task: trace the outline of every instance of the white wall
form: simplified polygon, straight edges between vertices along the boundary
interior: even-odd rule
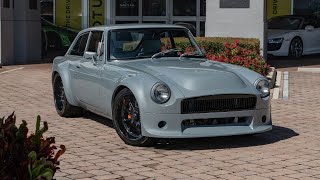
[[[10,8],[0,8],[0,64],[5,65],[19,64],[34,63],[40,62],[41,58],[41,32],[40,9],[40,1],[38,0],[38,10],[29,10],[29,1],[23,1],[15,2],[14,10],[12,7],[12,0]]]
[[[267,48],[266,41],[266,29],[267,25],[266,18],[266,0],[250,0],[250,8],[229,8],[231,9],[223,8],[220,9],[220,0],[207,0],[206,34],[206,37],[233,37],[254,38],[258,38],[260,41],[260,47],[262,48],[264,57],[266,58],[266,52]]]
[[[15,64],[37,63],[41,61],[41,31],[40,8],[40,1],[38,1],[38,10],[33,10],[29,9],[29,1],[22,1],[18,4],[17,2],[14,11],[14,20],[15,18],[14,27],[14,37],[15,47],[14,51],[15,57]]]

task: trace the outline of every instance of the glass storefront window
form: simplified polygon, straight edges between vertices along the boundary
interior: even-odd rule
[[[294,14],[299,15],[313,15],[320,16],[320,1],[318,0],[294,0],[294,9],[293,7]]]
[[[200,15],[202,16],[206,16],[206,0],[200,0]]]
[[[80,30],[82,29],[82,3],[79,3],[79,0],[56,0],[55,3],[55,21],[56,25],[73,29]]]
[[[116,16],[138,16],[139,14],[139,1],[137,0],[116,0]]]
[[[166,16],[166,0],[143,0],[143,16]]]
[[[197,2],[196,0],[173,0],[173,15],[176,16],[196,16],[196,12]]]
[[[205,22],[200,22],[200,37],[204,37],[205,35]]]
[[[53,23],[53,18],[54,20],[53,13],[53,0],[48,0],[44,1],[41,1],[40,5],[41,9],[41,18],[42,18],[52,23]]]

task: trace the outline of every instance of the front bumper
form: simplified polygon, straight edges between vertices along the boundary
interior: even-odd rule
[[[162,138],[192,138],[205,137],[228,136],[236,135],[253,134],[268,131],[272,129],[272,121],[270,108],[266,108],[268,109],[250,110],[246,111],[228,112],[209,113],[197,114],[165,114],[143,113],[141,114],[142,124],[142,135],[147,137]],[[183,121],[187,120],[196,119],[202,119],[225,118],[248,118],[248,124],[225,124],[219,125],[201,126],[197,126],[186,128],[183,125]],[[163,121],[167,124],[162,128],[159,127],[159,123]],[[265,116],[265,120],[263,123],[263,116]]]
[[[269,54],[275,56],[288,56],[289,54],[289,50],[290,44],[291,42],[287,40],[284,40],[281,45],[268,44],[268,49],[267,54]]]

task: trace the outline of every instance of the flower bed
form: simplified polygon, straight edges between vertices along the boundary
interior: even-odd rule
[[[217,53],[213,50],[209,50],[206,55],[209,60],[213,60],[237,65],[245,67],[250,69],[265,76],[267,76],[269,72],[270,68],[270,67],[263,58],[260,54],[260,53],[259,49],[250,49],[244,48],[239,46],[239,41],[236,40],[235,42],[231,43],[224,43],[225,50]]]

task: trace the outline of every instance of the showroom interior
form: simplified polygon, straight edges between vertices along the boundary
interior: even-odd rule
[[[186,27],[196,36],[232,36],[236,37],[245,35],[234,34],[231,29],[237,30],[237,28],[227,28],[223,30],[230,33],[221,33],[215,29],[215,25],[222,22],[231,23],[230,17],[219,14],[214,14],[217,8],[221,8],[221,3],[225,3],[231,6],[221,11],[227,13],[229,8],[233,10],[235,16],[239,10],[246,12],[243,14],[253,14],[252,18],[256,18],[255,11],[263,15],[259,21],[262,27],[251,31],[263,31],[263,34],[256,38],[264,39],[267,32],[267,20],[276,16],[295,14],[293,15],[311,15],[320,16],[320,0],[267,0],[259,4],[252,0],[212,0],[208,1],[204,0],[27,0],[22,3],[14,3],[14,0],[1,0],[1,47],[6,47],[11,37],[14,43],[9,43],[10,49],[18,49],[29,48],[28,52],[23,52],[18,58],[15,52],[1,48],[1,64],[23,64],[32,62],[26,58],[33,62],[42,62],[45,57],[63,54],[70,45],[78,32],[82,29],[94,26],[102,25],[132,23],[155,23],[178,24]],[[21,26],[15,25],[16,19],[26,21]],[[17,38],[17,33],[13,34],[9,32],[19,32],[24,29],[25,33]],[[216,2],[220,7],[211,5]],[[31,40],[32,44],[24,43]],[[243,6],[248,3],[248,7]],[[260,12],[256,9],[262,9]],[[250,35],[255,33],[246,33]]]

